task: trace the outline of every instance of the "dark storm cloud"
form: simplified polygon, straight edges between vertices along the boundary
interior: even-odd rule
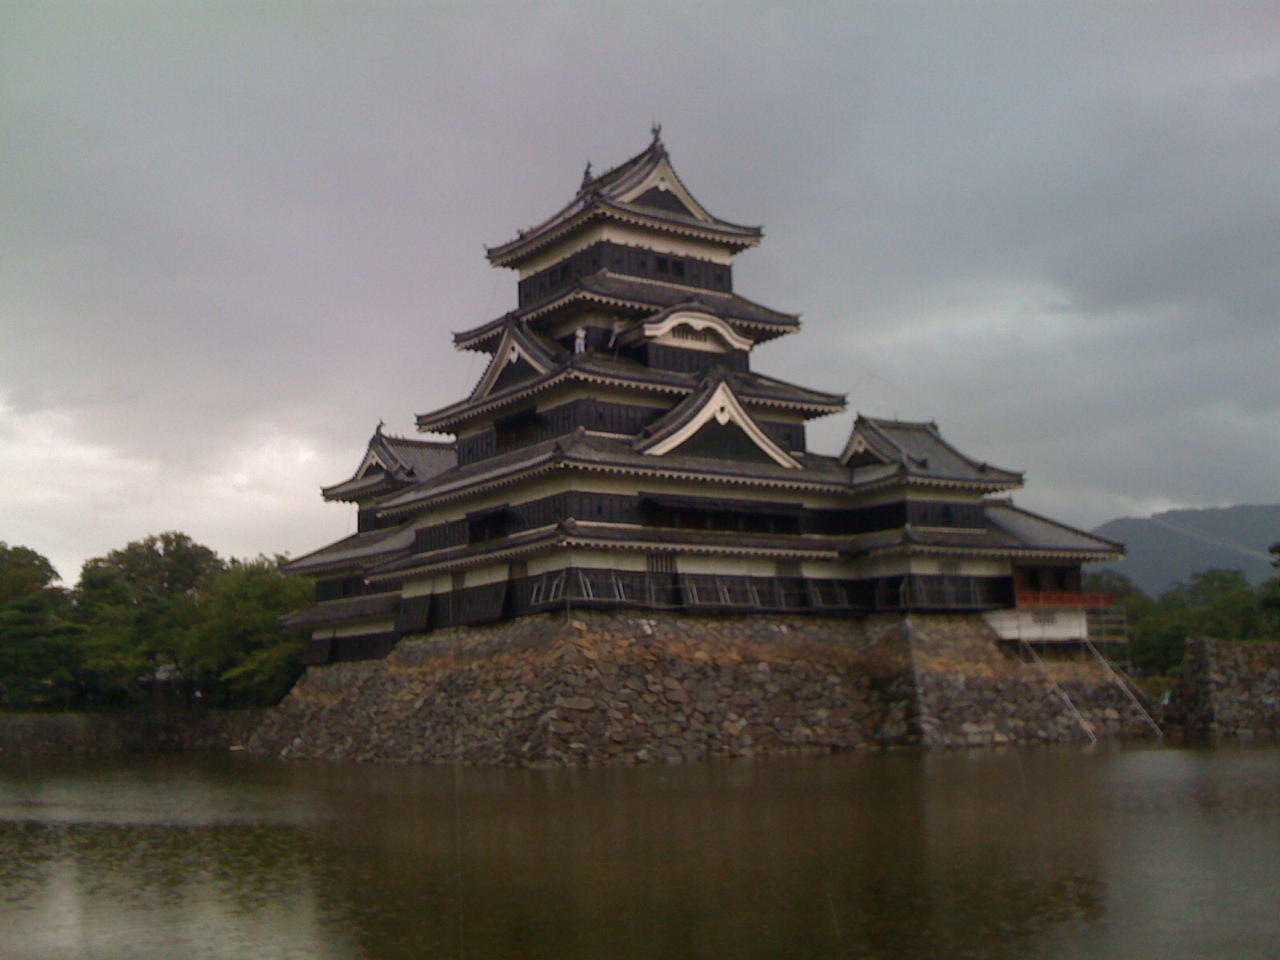
[[[748,297],[805,314],[805,334],[760,350],[762,369],[849,394],[853,409],[935,419],[964,449],[1030,472],[1025,501],[1087,524],[1154,506],[1275,500],[1280,392],[1271,368],[1280,348],[1280,173],[1280,31],[1273,5],[1128,5],[648,4],[433,5],[309,3],[261,5],[6,6],[0,42],[0,124],[3,275],[0,279],[0,537],[48,551],[71,577],[80,558],[163,528],[180,527],[226,552],[299,551],[323,542],[350,519],[319,504],[314,489],[350,471],[377,419],[409,433],[413,417],[469,390],[483,363],[450,350],[448,334],[502,313],[514,302],[514,281],[486,266],[482,250],[547,215],[572,193],[588,157],[599,171],[640,149],[658,119],[678,168],[698,197],[724,218],[766,225],[766,245],[739,259],[738,286]],[[815,427],[818,444],[835,447],[848,429],[848,418]]]

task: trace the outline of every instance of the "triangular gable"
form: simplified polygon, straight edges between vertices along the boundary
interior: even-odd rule
[[[680,180],[663,151],[662,156],[639,182],[629,186],[614,197],[618,202],[648,207],[690,216],[696,219],[709,222],[715,219],[688,191]]]
[[[844,465],[854,467],[889,463],[899,459],[883,449],[881,438],[870,438],[863,422],[859,419],[854,425],[852,432],[839,458]]]
[[[356,480],[363,479],[368,475],[375,470],[386,472],[388,471],[388,467],[384,460],[380,457],[371,444],[364,458],[352,479]]]
[[[779,447],[760,427],[746,411],[727,383],[722,380],[700,405],[692,409],[675,408],[664,426],[662,421],[654,425],[654,434],[635,448],[648,455],[660,456],[677,451],[689,444],[695,449],[687,452],[706,456],[706,450],[718,447],[732,452],[741,434],[754,450],[758,450],[768,460],[788,468],[798,469],[800,464]]]
[[[501,340],[484,374],[470,396],[471,401],[480,399],[496,391],[526,380],[531,380],[550,371],[553,365],[549,356],[514,324],[509,324],[504,332]]]
[[[680,199],[672,190],[655,185],[631,201],[634,205],[662,210],[668,212],[691,216],[696,216]]]
[[[383,430],[383,424],[380,420],[368,444],[365,455],[351,480],[354,481],[363,479],[376,470],[388,474],[394,473],[395,468],[402,466],[400,460],[388,446]]]

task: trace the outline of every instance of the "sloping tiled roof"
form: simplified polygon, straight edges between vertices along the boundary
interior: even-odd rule
[[[684,455],[677,451],[657,457],[635,452],[629,439],[584,435],[566,451],[565,458],[568,464],[584,468],[611,469],[618,472],[651,475],[669,474],[680,477],[704,478],[751,486],[768,486],[828,488],[848,488],[849,472],[836,458],[809,453],[796,453],[791,456],[800,465],[798,469],[770,462],[743,461]]]
[[[389,515],[410,513],[435,500],[452,499],[515,482],[540,472],[556,469],[573,469],[652,477],[666,476],[681,479],[709,479],[743,486],[833,490],[848,487],[849,471],[835,458],[806,453],[792,455],[800,466],[798,470],[773,463],[734,461],[684,455],[674,451],[658,458],[633,451],[630,439],[589,434],[580,429],[572,434],[522,447],[442,474],[387,500],[378,508]]]
[[[595,219],[611,219],[635,222],[661,230],[707,236],[727,246],[741,250],[757,244],[762,236],[761,228],[736,224],[713,217],[691,195],[675,173],[661,139],[656,134],[651,144],[634,157],[596,177],[585,177],[579,190],[570,202],[542,223],[522,231],[516,239],[487,250],[489,260],[499,266],[513,265],[587,221]],[[679,185],[679,190],[692,201],[694,208],[685,213],[675,206],[661,207],[624,199],[662,169]]]
[[[746,400],[766,405],[789,406],[801,406],[812,409],[816,412],[821,408],[820,415],[842,412],[846,406],[846,395],[815,390],[752,371],[727,373],[726,377],[736,393]]]
[[[897,472],[907,477],[921,480],[970,483],[992,489],[1003,489],[1020,486],[1023,480],[1022,474],[972,459],[944,440],[935,423],[875,419],[859,415],[842,459],[851,462],[853,449],[860,448],[881,464],[897,466]]]
[[[561,294],[543,302],[514,311],[469,330],[453,334],[456,349],[490,352],[496,350],[506,324],[515,318],[533,323],[585,303],[600,303],[632,310],[639,316],[679,307],[704,310],[722,318],[742,334],[755,342],[762,342],[799,330],[800,322],[798,315],[775,310],[736,294],[688,287],[616,274],[604,269],[578,280]]]
[[[468,398],[435,411],[417,415],[417,424],[420,430],[448,432],[477,417],[489,414],[515,403],[525,401],[563,382],[571,381],[644,390],[678,396],[693,392],[701,385],[704,374],[655,369],[628,358],[611,356],[590,350],[581,354],[571,355],[549,372],[476,399]],[[845,406],[845,396],[811,389],[753,372],[734,372],[726,375],[736,393],[747,405],[785,409],[813,416],[821,416],[842,411]]]
[[[452,443],[437,441],[429,441],[398,437],[382,434],[383,446],[398,462],[399,468],[407,479],[420,480],[430,477],[449,469],[456,464],[456,451]]]
[[[414,540],[414,531],[404,527],[394,527],[356,533],[311,553],[288,561],[281,566],[284,571],[291,574],[310,576],[358,570],[365,565],[380,562],[412,547]]]
[[[295,611],[281,618],[281,625],[292,628],[310,628],[372,618],[395,616],[401,596],[396,591],[325,602]]]
[[[642,430],[639,436],[632,443],[633,448],[641,450],[677,432],[690,422],[708,401],[716,389],[725,379],[723,373],[714,372],[703,378],[702,382],[688,395],[662,416]]]
[[[504,317],[494,355],[468,400],[478,400],[494,392],[495,383],[501,383],[502,372],[508,361],[502,354],[508,350],[522,355],[533,367],[531,379],[564,365],[571,356],[560,344],[538,332],[512,316]]]
[[[1036,549],[1079,551],[1108,554],[1108,559],[1118,559],[1123,556],[1123,544],[1091,534],[1017,507],[1009,500],[988,501],[986,513],[989,522],[997,529],[1028,547]]]
[[[750,414],[746,412],[734,390],[732,378],[723,371],[713,371],[704,377],[698,388],[666,414],[650,425],[633,440],[632,447],[639,452],[653,453],[661,449],[665,440],[676,450],[685,445],[688,439],[682,440],[676,435],[700,421],[705,425],[713,414],[707,406],[713,404],[721,411],[713,415],[717,418],[726,414],[765,455],[785,465],[795,465],[795,461],[768,436]],[[670,455],[671,449],[662,455]]]
[[[325,500],[340,500],[353,501],[382,494],[435,475],[453,467],[457,460],[453,443],[413,439],[384,434],[380,423],[367,447],[365,455],[357,472],[349,480],[321,489]]]
[[[1007,500],[990,500],[985,502],[985,524],[981,531],[906,527],[855,535],[848,540],[848,552],[853,555],[890,552],[931,552],[1081,561],[1119,560],[1123,553],[1121,545],[1018,508]]]
[[[418,576],[444,569],[453,569],[533,554],[554,547],[597,549],[624,549],[648,552],[671,549],[681,553],[743,556],[760,555],[817,559],[838,559],[839,545],[830,539],[795,534],[737,533],[730,532],[629,526],[582,521],[570,518],[544,528],[516,533],[500,539],[417,555],[408,555],[391,560],[369,571],[370,578],[376,580],[409,575]]]

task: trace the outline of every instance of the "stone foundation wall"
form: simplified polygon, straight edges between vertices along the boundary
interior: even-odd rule
[[[251,751],[288,757],[482,764],[576,764],[669,761],[918,744],[939,747],[1088,737],[1043,672],[1028,670],[1000,650],[982,618],[885,615],[856,620],[790,616],[731,617],[581,612],[541,615],[489,626],[450,629],[401,641],[386,660],[313,667],[252,737]],[[1125,694],[1097,672],[1071,681],[1092,699],[1086,711],[1101,733],[1138,726],[1125,711]]]
[[[1280,730],[1280,643],[1206,640],[1188,640],[1186,646],[1182,676],[1172,698],[1169,711],[1170,716],[1191,730],[1238,736]]]
[[[933,747],[958,747],[1013,743],[1081,741],[1128,735],[1155,735],[1140,694],[1085,651],[1078,651],[1071,659],[1026,662],[1016,649],[1003,649],[986,623],[979,617],[913,616],[907,619],[919,704],[921,745]]]

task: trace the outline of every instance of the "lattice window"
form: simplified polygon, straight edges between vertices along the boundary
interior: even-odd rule
[[[675,553],[661,553],[657,554],[647,554],[646,559],[646,565],[649,573],[660,574],[675,574],[677,570],[677,562]]]

